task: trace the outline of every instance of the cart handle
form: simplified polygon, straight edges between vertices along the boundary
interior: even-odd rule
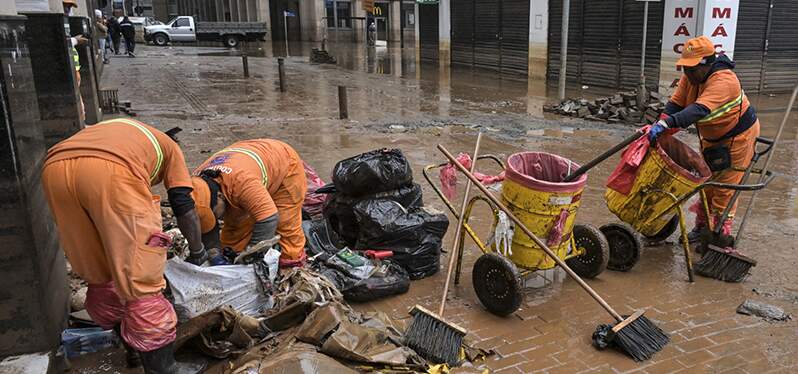
[[[458,220],[460,219],[458,211],[447,197],[445,196],[440,188],[432,179],[430,175],[431,170],[441,168],[449,164],[447,161],[446,163],[434,164],[426,166],[422,171],[423,176],[435,192],[444,203],[454,216],[454,218]],[[494,161],[504,170],[506,165],[496,156],[491,154],[485,155],[479,156],[473,162],[486,159],[490,159]]]
[[[592,160],[588,162],[570,174],[566,176],[563,182],[567,183],[576,179],[600,163],[616,153],[641,137],[646,134],[644,132],[637,130],[631,135],[613,147]]]

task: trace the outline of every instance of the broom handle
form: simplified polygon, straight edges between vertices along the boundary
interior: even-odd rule
[[[585,282],[561,259],[524,225],[520,220],[485,187],[481,185],[474,175],[457,162],[455,158],[447,151],[445,147],[439,144],[437,147],[460,171],[468,177],[483,194],[487,198],[509,217],[515,224],[518,227],[528,236],[552,259],[595,300],[614,318],[620,323],[623,319],[608,303]]]
[[[776,146],[778,143],[784,128],[788,120],[797,96],[798,96],[798,86],[796,86],[793,91],[783,118],[773,142],[772,147],[766,156],[764,164],[760,174],[759,183],[762,183],[766,177],[766,173],[768,169],[771,158],[775,151]],[[751,196],[737,232],[737,235],[735,239],[735,246],[738,244],[742,237],[742,233],[745,228],[747,219],[752,209],[758,191],[754,191]]]
[[[472,179],[467,179],[460,212],[458,219],[458,224],[456,229],[449,261],[446,279],[440,305],[438,312],[438,314],[442,319],[444,313],[448,291],[453,272],[456,255],[462,235],[462,228],[465,217],[465,213],[471,186],[472,184]],[[472,175],[475,172],[478,155],[481,143],[482,133],[479,131],[477,138],[472,160],[471,171]],[[456,160],[453,163],[460,165]]]
[[[570,182],[576,179],[594,167],[641,137],[646,134],[641,131],[635,131],[635,133],[631,135],[618,144],[587,163],[565,177],[564,182]]]

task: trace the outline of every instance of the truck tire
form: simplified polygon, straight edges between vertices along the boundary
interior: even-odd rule
[[[153,43],[158,46],[165,46],[168,44],[169,40],[168,36],[166,34],[162,33],[158,33],[154,35],[153,34],[152,39]]]
[[[230,48],[234,48],[238,46],[239,42],[239,36],[237,35],[223,35],[222,39],[224,46]]]

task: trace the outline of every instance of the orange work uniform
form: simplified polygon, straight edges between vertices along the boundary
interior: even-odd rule
[[[279,218],[276,232],[281,236],[279,243],[282,250],[281,259],[291,261],[303,260],[304,256],[305,237],[301,227],[302,217],[302,207],[307,189],[307,185],[302,161],[296,151],[287,144],[277,140],[267,139],[254,139],[235,143],[217,153],[207,160],[195,171],[196,175],[207,169],[219,170],[220,174],[217,179],[227,204],[220,236],[221,244],[230,247],[239,252],[244,250],[249,243],[255,223],[278,213]],[[200,215],[209,214],[209,210],[199,209]],[[203,222],[206,217],[199,217]]]
[[[686,76],[682,76],[675,91],[669,100],[678,106],[685,107],[694,103],[700,104],[710,110],[710,114],[697,122],[696,126],[701,139],[701,151],[719,144],[728,145],[731,156],[732,167],[714,173],[712,179],[717,182],[733,184],[739,184],[743,178],[745,168],[750,164],[755,148],[755,143],[760,131],[760,125],[758,120],[749,128],[738,135],[715,142],[711,141],[720,138],[732,131],[749,108],[750,104],[735,73],[729,69],[712,72],[703,84],[694,85]],[[733,194],[733,190],[714,188],[709,187],[705,190],[710,213],[718,219],[730,201]],[[730,218],[734,216],[737,203],[730,211]],[[705,222],[703,215],[699,215],[697,222]]]
[[[167,188],[191,187],[190,177],[180,147],[165,134],[140,122],[116,118],[85,129],[49,149],[44,165],[42,181],[47,199],[57,225],[61,244],[75,272],[89,284],[86,308],[94,320],[106,329],[122,323],[122,337],[138,351],[148,351],[162,347],[174,340],[176,321],[174,310],[160,292],[166,286],[163,274],[167,251],[163,246],[150,246],[150,236],[162,231],[159,197],[152,194],[150,187],[163,182]]]

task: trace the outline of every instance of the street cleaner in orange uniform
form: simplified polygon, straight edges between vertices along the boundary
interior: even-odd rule
[[[760,132],[760,126],[755,110],[750,104],[733,69],[735,65],[726,55],[715,55],[713,42],[704,35],[688,41],[677,64],[683,68],[684,72],[659,121],[652,126],[649,135],[651,141],[668,128],[686,128],[693,124],[697,127],[703,156],[713,173],[712,180],[723,183],[739,184],[754,154],[756,139]],[[734,191],[726,189],[706,188],[705,193],[715,227],[719,222],[724,210],[730,202]],[[707,226],[708,221],[700,200],[690,209],[697,214],[695,225],[688,237],[692,243],[700,239],[702,229]],[[722,234],[730,235],[736,204],[730,211],[729,218],[723,224]]]
[[[192,182],[180,148],[168,135],[140,122],[126,119],[112,119],[82,130],[51,148],[44,163],[42,178],[43,187],[57,226],[62,247],[74,270],[89,284],[85,306],[93,321],[103,328],[117,330],[128,348],[138,351],[146,373],[195,373],[203,368],[198,365],[177,363],[173,357],[177,318],[172,306],[162,293],[166,285],[163,274],[170,240],[162,231],[160,199],[151,192],[151,187],[163,182],[180,230],[188,241],[190,250],[189,263],[202,264],[208,257],[201,241],[200,224],[191,195]]]
[[[201,222],[204,242],[207,248],[230,247],[239,254],[249,246],[271,238],[276,234],[280,235],[279,245],[281,252],[280,265],[284,267],[301,266],[305,260],[305,238],[301,227],[302,215],[301,211],[307,189],[307,183],[302,160],[294,149],[285,143],[270,139],[254,139],[235,143],[213,155],[195,170],[195,175],[192,179],[194,191],[193,195]],[[221,217],[223,224],[220,230],[218,221]]]

